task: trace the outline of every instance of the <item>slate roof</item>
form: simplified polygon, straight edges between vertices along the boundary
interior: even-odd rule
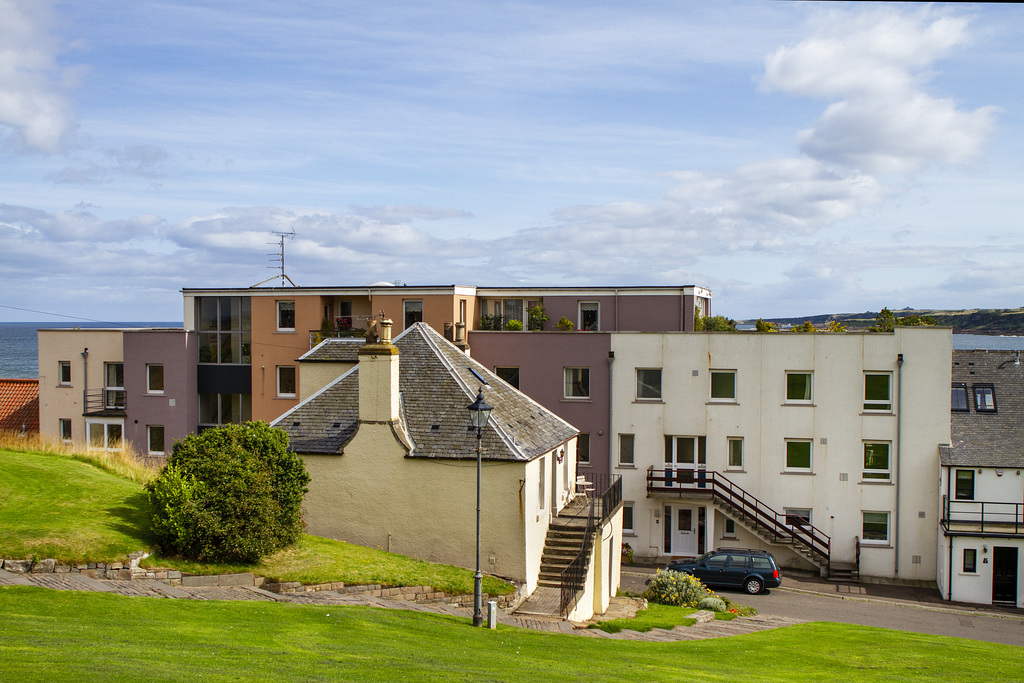
[[[38,380],[30,379],[0,379],[0,429],[20,431],[24,428],[29,433],[39,431],[39,397]]]
[[[494,408],[482,436],[483,459],[526,462],[540,456],[575,436],[578,430],[493,374],[424,323],[415,323],[393,341],[399,350],[399,385],[401,393],[401,424],[413,445],[408,457],[429,458],[468,459],[476,457],[476,434],[470,423],[467,406],[475,400],[478,389],[483,386],[484,400]],[[357,366],[273,422],[289,434],[291,450],[301,453],[320,454],[343,453],[345,445],[355,432],[358,418],[358,370]]]
[[[357,338],[332,338],[324,340],[298,359],[303,362],[348,362],[353,363],[358,362],[358,349],[364,342],[363,337]]]
[[[940,450],[940,462],[945,466],[997,467],[1016,468],[1024,467],[1024,362],[1015,351],[973,350],[953,350],[952,382],[967,384],[969,412],[951,412],[951,443],[949,448]],[[990,384],[994,387],[996,412],[976,412],[971,387],[975,384]]]

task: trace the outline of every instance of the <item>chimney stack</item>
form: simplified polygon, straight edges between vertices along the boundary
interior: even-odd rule
[[[380,341],[366,343],[358,350],[359,368],[359,423],[375,423],[394,422],[398,420],[400,407],[399,372],[398,348],[391,343],[392,320],[382,319],[380,323]]]

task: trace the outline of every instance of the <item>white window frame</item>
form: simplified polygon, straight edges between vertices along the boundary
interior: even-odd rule
[[[295,300],[279,300],[276,302],[277,314],[277,332],[295,332],[297,323],[296,318],[296,304]],[[291,312],[291,326],[282,325],[282,313],[287,310],[290,305]]]
[[[635,505],[633,501],[623,501],[622,534],[634,535],[636,522],[635,519]],[[629,511],[629,526],[627,526],[626,512],[627,508]]]
[[[737,371],[734,369],[712,369],[709,373],[709,399],[711,402],[724,403],[736,403],[738,394],[737,377]],[[732,396],[728,397],[715,397],[714,394],[715,375],[732,375]]]
[[[73,421],[69,418],[59,418],[58,425],[58,433],[61,439],[66,443],[70,443],[73,439]],[[65,424],[67,427],[67,435],[65,435]]]
[[[978,575],[978,553],[977,548],[963,548],[961,560],[961,574],[972,575]],[[968,569],[967,560],[968,551],[973,554],[972,568]]]
[[[879,482],[891,482],[892,448],[891,442],[871,440],[863,442],[863,454],[864,456],[862,474],[862,479],[866,481]],[[886,463],[887,465],[885,469],[868,469],[868,448],[872,446],[884,446],[886,450]]]
[[[663,394],[663,368],[635,368],[636,387],[635,400],[640,401],[661,402]],[[649,375],[645,376],[645,381],[641,381],[641,375],[647,373],[657,373],[657,383],[656,388],[652,382],[653,377]],[[642,387],[647,388],[650,393],[656,393],[656,395],[642,396]]]
[[[723,523],[723,538],[734,539],[737,537],[736,532],[736,527],[735,520],[729,517],[725,517]],[[731,531],[729,528],[730,524],[732,527]]]
[[[812,403],[813,399],[813,372],[809,371],[787,371],[786,376],[785,403],[789,404],[808,405]],[[808,385],[807,398],[792,398],[789,394],[789,380],[790,376],[798,376],[807,376]]]
[[[600,301],[578,301],[578,321],[577,329],[581,331],[585,330],[584,325],[583,314],[584,306],[593,306],[596,313],[596,321],[593,327],[587,329],[590,331],[601,331]]]
[[[570,400],[585,400],[590,399],[591,394],[590,389],[590,367],[563,367],[564,377],[564,398]],[[577,395],[570,393],[577,384],[583,384],[583,374],[582,370],[586,372],[586,393],[583,395]],[[577,372],[579,373],[579,379],[574,378]]]
[[[635,434],[630,433],[626,434],[620,433],[617,439],[617,467],[635,468],[635,462],[636,458],[635,449]],[[627,462],[623,460],[624,443],[630,443],[629,454],[630,458]]]
[[[71,361],[58,361],[58,382],[59,386],[71,386],[72,382],[72,374]],[[66,373],[67,379],[64,378]]]
[[[741,471],[744,469],[744,441],[743,437],[727,437],[727,458],[726,463],[727,465],[726,470]],[[734,444],[738,444],[739,458],[739,464],[733,464],[732,459]]]
[[[86,421],[85,429],[88,448],[92,450],[102,450],[115,452],[123,449],[126,442],[124,430],[124,420],[115,418],[91,418]],[[102,446],[93,445],[92,438],[92,427],[95,425],[102,426],[104,435]],[[120,447],[111,447],[110,427],[118,426],[121,432]]]
[[[880,413],[893,413],[893,397],[892,372],[884,372],[864,371],[863,388],[863,408],[864,412]],[[888,398],[884,400],[875,398],[871,399],[868,398],[868,377],[883,376],[887,378],[888,384]]]
[[[277,391],[277,398],[285,398],[292,399],[297,397],[297,385],[298,379],[296,366],[292,365],[281,365],[276,367]],[[292,374],[292,392],[286,392],[282,391],[282,371],[288,371],[289,369]]]
[[[813,525],[813,508],[784,507],[785,522],[786,526],[790,527],[794,526],[790,519],[792,517],[798,517],[801,519],[805,520],[807,526]]]
[[[162,395],[165,393],[165,385],[164,364],[155,363],[153,364],[146,364],[146,372],[147,394]],[[160,388],[158,389],[153,388],[153,383],[152,370],[156,368],[160,368]]]
[[[813,468],[813,439],[794,439],[785,439],[784,471],[789,472],[811,472]],[[799,444],[808,444],[808,463],[807,467],[790,465],[789,456],[790,444]]]
[[[890,543],[891,533],[890,529],[891,525],[891,513],[888,511],[866,510],[862,510],[862,524],[861,545],[888,546]],[[867,521],[865,516],[869,514],[885,516],[885,521],[886,535],[884,539],[868,539],[864,537],[864,525]]]
[[[166,451],[166,431],[164,425],[147,425],[147,429],[146,433],[147,439],[146,443],[147,449],[147,453],[150,455],[164,455]],[[161,441],[164,447],[160,450],[152,450],[152,437],[154,428],[162,430],[161,437]]]

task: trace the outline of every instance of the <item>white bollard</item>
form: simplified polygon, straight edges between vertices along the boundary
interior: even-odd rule
[[[488,601],[487,618],[487,627],[490,629],[496,629],[497,610],[498,606],[496,601]]]

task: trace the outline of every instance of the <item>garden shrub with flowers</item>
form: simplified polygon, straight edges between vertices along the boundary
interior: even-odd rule
[[[643,596],[650,601],[655,603],[693,608],[697,607],[701,600],[713,594],[695,577],[685,573],[668,570],[659,570],[649,583],[646,591]]]

